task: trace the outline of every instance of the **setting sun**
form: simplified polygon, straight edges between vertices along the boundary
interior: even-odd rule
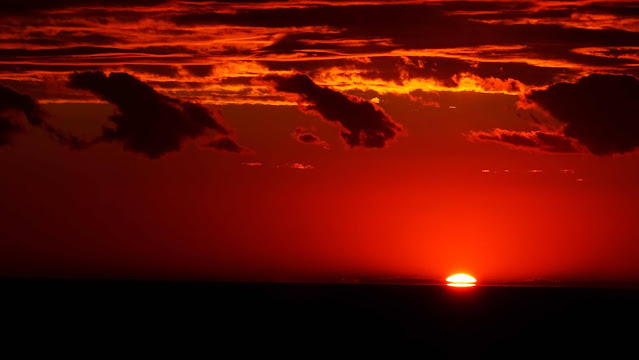
[[[221,354],[242,346],[243,351],[310,354],[353,347],[359,354],[389,349],[398,357],[416,344],[422,358],[587,357],[619,358],[636,350],[636,334],[623,325],[639,323],[639,134],[639,0],[242,0],[0,0],[0,281],[4,342],[20,349],[35,342],[72,352],[79,344],[128,350],[134,337],[146,352],[166,347]]]
[[[476,279],[468,274],[459,273],[450,276],[445,280],[448,282],[447,286],[458,287],[472,287],[476,285]]]

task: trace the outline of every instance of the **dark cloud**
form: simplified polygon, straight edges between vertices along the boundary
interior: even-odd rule
[[[15,122],[14,116],[10,112],[22,112],[30,124],[37,126],[43,125],[42,113],[40,108],[34,99],[28,95],[19,93],[9,88],[0,85],[0,146],[8,144],[11,136],[23,129],[19,124]]]
[[[190,74],[197,77],[204,77],[208,76],[212,74],[213,66],[211,65],[184,65],[183,68]]]
[[[183,14],[176,15],[173,19],[176,24],[185,26],[205,24],[230,24],[243,26],[286,27],[328,26],[337,29],[341,29],[352,38],[369,38],[373,36],[399,38],[400,33],[406,39],[412,39],[421,38],[435,40],[446,36],[444,32],[440,32],[438,37],[425,37],[421,31],[424,27],[441,28],[443,24],[460,23],[472,24],[464,20],[459,21],[446,16],[440,7],[427,4],[382,4],[380,5],[315,6],[303,7],[281,7],[266,9],[253,9],[239,10],[233,13],[223,12],[206,12]],[[290,38],[292,45],[296,46],[299,38]],[[283,51],[285,47],[279,47],[276,51]],[[317,34],[308,34],[313,38]],[[451,31],[455,28],[450,25]]]
[[[72,44],[76,45],[80,44],[87,45],[111,45],[116,43],[121,40],[111,36],[88,32],[90,31],[69,31],[63,30],[54,34],[50,34],[40,31],[32,31],[25,35],[15,38],[2,39],[4,43],[29,44],[45,46],[68,46]]]
[[[220,122],[219,115],[215,115],[200,104],[186,101],[160,94],[150,86],[130,75],[125,73],[112,73],[107,76],[102,72],[86,72],[70,74],[68,86],[74,89],[88,90],[99,98],[115,105],[120,112],[110,117],[116,128],[104,128],[101,140],[119,142],[123,143],[125,149],[144,154],[151,158],[157,158],[168,152],[180,150],[183,141],[206,135],[211,131],[223,135],[229,135],[229,131]],[[234,142],[228,138],[225,142],[224,150],[234,151],[228,142]]]
[[[639,34],[620,30],[604,30],[566,27],[559,25],[533,24],[514,25],[492,24],[474,21],[472,16],[454,16],[454,11],[481,11],[500,12],[530,9],[526,13],[534,13],[535,9],[531,3],[521,2],[481,2],[477,4],[456,1],[450,2],[419,4],[391,4],[330,6],[284,7],[265,9],[242,9],[232,12],[193,12],[174,16],[173,20],[177,25],[188,26],[222,24],[279,28],[286,27],[325,26],[340,30],[340,36],[359,39],[390,38],[395,48],[445,48],[484,45],[526,45],[555,44],[567,47],[639,45]],[[275,47],[269,49],[278,52],[285,52],[297,49],[302,45],[306,46],[303,36],[284,37]],[[312,40],[322,36],[315,33],[306,35]],[[437,34],[437,36],[424,36],[424,34]],[[332,33],[324,37],[334,37]],[[616,7],[623,8],[623,4]]]
[[[540,131],[514,131],[499,129],[494,129],[490,132],[478,131],[472,131],[467,135],[470,140],[487,141],[495,142],[519,148],[525,148],[533,150],[538,150],[543,152],[560,153],[573,153],[579,151],[574,140],[566,137],[560,133],[555,133]]]
[[[338,123],[342,129],[340,133],[343,138],[350,147],[361,146],[372,148],[380,148],[385,146],[388,142],[396,137],[402,130],[401,126],[393,121],[384,111],[368,101],[336,91],[330,88],[317,85],[305,74],[296,74],[291,76],[267,75],[260,78],[260,79],[271,83],[277,91],[295,94],[299,97],[299,105],[302,110],[314,112],[318,114],[327,121]]]
[[[576,75],[579,72],[573,69],[557,67],[544,67],[532,65],[524,63],[506,62],[480,62],[474,67],[466,71],[484,78],[493,77],[503,80],[514,79],[531,86],[540,86],[550,84],[567,77],[569,78]]]
[[[77,56],[88,55],[128,54],[135,55],[143,54],[148,55],[158,55],[193,54],[194,50],[188,48],[180,45],[172,46],[152,46],[133,48],[104,47],[96,46],[77,46],[56,48],[34,49],[21,49],[17,48],[5,49],[0,49],[0,59],[14,62],[16,57],[24,58],[39,57]]]
[[[267,51],[273,53],[294,53],[299,50],[304,50],[305,53],[310,53],[309,50],[321,50],[338,51],[341,53],[363,53],[380,51],[385,48],[390,49],[395,47],[391,44],[389,44],[387,40],[383,38],[369,38],[355,39],[359,41],[358,47],[347,43],[340,44],[339,40],[343,39],[342,34],[332,33],[293,33],[284,35],[273,43],[261,49],[263,51]],[[317,55],[322,55],[319,51]]]
[[[227,77],[217,78],[216,81],[218,84],[231,85],[251,85],[252,79],[254,78],[250,77],[246,76],[247,77]]]
[[[125,0],[57,0],[53,1],[49,0],[4,0],[0,5],[0,13],[32,13],[41,11],[61,9],[73,7],[115,7],[128,6],[132,5],[131,1]],[[135,5],[138,6],[151,6],[165,3],[169,0],[136,0]]]
[[[41,71],[46,72],[55,72],[66,73],[76,71],[94,71],[102,69],[100,66],[90,65],[67,65],[35,64],[0,64],[0,73],[12,73],[10,74],[30,72],[32,71],[37,72]],[[7,79],[3,79],[4,82]]]
[[[4,86],[0,85],[0,146],[8,144],[12,135],[24,129],[16,122],[11,113],[13,111],[22,112],[26,118],[29,124],[41,128],[62,144],[70,147],[76,149],[84,148],[90,145],[91,143],[69,134],[67,134],[52,126],[44,120],[44,113],[36,101],[29,95],[20,93]]]
[[[320,139],[318,137],[311,133],[304,133],[306,134],[301,134],[297,137],[300,142],[307,143],[315,143],[320,141]]]
[[[21,127],[14,123],[9,118],[4,116],[0,116],[0,146],[7,145],[10,141],[11,136],[21,130]]]
[[[603,155],[633,151],[639,144],[639,80],[633,76],[593,74],[582,78],[575,83],[560,83],[552,85],[545,90],[534,91],[525,98],[548,112],[558,120],[564,123],[563,133],[568,137],[576,139],[594,154]]]
[[[605,56],[617,58],[622,57],[620,58],[627,57],[632,57],[639,58],[639,49],[635,48],[604,48],[601,50],[601,54]]]
[[[608,14],[620,16],[631,17],[639,17],[639,3],[635,2],[619,1],[600,1],[586,4],[579,9],[585,13],[592,14]]]
[[[302,143],[307,144],[320,145],[328,149],[328,144],[324,141],[323,141],[316,135],[309,130],[305,128],[295,128],[295,131],[291,134],[293,138]]]
[[[19,93],[11,89],[1,86],[0,87],[0,111],[15,110],[23,112],[29,122],[33,125],[39,125],[43,122],[41,110],[36,101],[28,95]]]
[[[246,149],[237,144],[235,141],[227,137],[222,137],[212,141],[205,145],[205,147],[209,147],[215,149],[229,152],[238,153],[245,152]]]

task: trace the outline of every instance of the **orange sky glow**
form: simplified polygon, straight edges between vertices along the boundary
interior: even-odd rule
[[[462,271],[484,282],[533,280],[639,281],[639,227],[637,223],[639,170],[639,3],[627,1],[271,1],[145,0],[141,2],[96,0],[11,0],[0,5],[0,276],[313,281],[405,277],[440,279]]]

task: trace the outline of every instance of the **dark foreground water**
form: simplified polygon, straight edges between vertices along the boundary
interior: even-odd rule
[[[179,348],[208,357],[235,358],[246,353],[270,354],[293,353],[303,358],[340,349],[346,344],[351,351],[366,353],[389,350],[416,358],[571,358],[593,355],[606,358],[637,357],[639,341],[639,289],[611,289],[515,287],[480,287],[460,289],[441,286],[396,285],[195,283],[92,281],[2,280],[2,311],[3,345],[20,345],[26,353],[35,349],[55,352],[90,347],[89,358],[96,352],[126,349],[130,346],[157,351]],[[218,356],[231,350],[234,356]]]

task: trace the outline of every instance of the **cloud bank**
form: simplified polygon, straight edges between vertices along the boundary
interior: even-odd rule
[[[563,134],[540,131],[512,131],[497,128],[490,131],[471,131],[466,135],[470,140],[487,141],[499,143],[522,149],[538,150],[543,152],[556,153],[570,153],[579,152],[578,147],[575,143],[574,139],[567,138]]]
[[[337,124],[341,129],[340,134],[349,147],[355,147],[380,148],[386,146],[388,142],[392,140],[402,131],[402,127],[396,123],[381,109],[369,101],[342,93],[327,87],[317,85],[305,74],[295,74],[290,76],[272,75],[263,76],[261,80],[272,83],[275,90],[297,95],[299,107],[304,111],[313,112],[321,116],[326,121]]]
[[[182,100],[159,93],[150,86],[126,73],[112,73],[108,75],[100,71],[94,72],[73,73],[69,78],[68,87],[75,89],[87,90],[99,98],[116,106],[119,112],[109,118],[116,127],[104,127],[101,141],[121,142],[126,150],[144,154],[150,158],[157,158],[169,152],[180,150],[184,141],[213,133],[226,136],[222,142],[214,142],[215,148],[234,152],[241,147],[227,136],[231,134],[221,123],[221,119],[200,104]]]
[[[558,120],[566,124],[563,130],[564,136],[576,139],[582,144],[586,146],[591,153],[598,155],[608,155],[616,153],[626,153],[634,150],[639,144],[639,80],[632,76],[595,74],[582,78],[575,83],[560,83],[552,85],[545,90],[533,91],[527,98],[549,113]]]
[[[629,153],[639,147],[639,80],[633,76],[602,74],[592,74],[572,83],[563,82],[554,84],[543,90],[536,90],[526,96],[525,103],[529,106],[537,107],[562,124],[556,131],[513,131],[501,129],[494,129],[490,132],[480,131],[472,131],[467,135],[471,140],[490,141],[520,148],[525,148],[557,153],[588,152],[597,155],[605,155]],[[536,124],[542,127],[546,125],[543,120],[535,119]]]

